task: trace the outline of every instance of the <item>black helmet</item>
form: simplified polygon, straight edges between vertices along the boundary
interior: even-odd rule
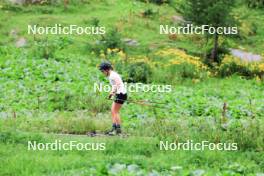
[[[105,70],[109,70],[112,69],[112,65],[108,62],[102,62],[99,67],[100,72],[101,71]]]

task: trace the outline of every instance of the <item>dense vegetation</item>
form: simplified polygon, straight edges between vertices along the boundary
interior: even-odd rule
[[[186,15],[179,9],[186,4],[186,0],[176,1],[153,0],[147,1],[113,0],[83,1],[37,1],[32,5],[29,0],[23,6],[0,0],[0,87],[1,91],[0,100],[0,175],[198,175],[264,175],[264,151],[264,100],[263,96],[264,84],[264,52],[264,14],[262,1],[235,1],[229,9],[232,18],[239,27],[239,34],[231,37],[218,35],[218,59],[213,61],[207,55],[213,51],[215,41],[213,37],[198,35],[159,35],[159,24],[174,25],[182,23],[182,17]],[[125,81],[131,84],[139,83],[155,85],[172,85],[172,91],[168,93],[144,92],[134,92],[129,94],[129,100],[145,100],[145,103],[156,102],[151,106],[126,102],[121,112],[124,132],[130,137],[108,137],[88,138],[85,134],[92,131],[102,132],[109,128],[111,123],[110,112],[111,101],[107,100],[107,92],[94,91],[94,83],[109,83],[97,69],[98,64],[103,60],[109,60]],[[51,26],[59,23],[65,26],[72,24],[83,26],[106,26],[106,35],[27,35],[27,24],[36,24],[43,26]],[[56,139],[64,141],[76,140],[82,142],[106,142],[106,151],[27,151],[27,141],[50,142]],[[214,143],[221,142],[234,142],[238,144],[238,151],[159,151],[159,140],[182,142],[189,140],[196,142],[206,140]],[[262,56],[262,60],[250,62],[233,56],[230,52],[229,48],[236,48]]]

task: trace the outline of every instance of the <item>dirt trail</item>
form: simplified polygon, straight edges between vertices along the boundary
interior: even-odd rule
[[[65,137],[87,137],[91,138],[100,137],[104,138],[105,137],[115,137],[126,138],[130,136],[130,135],[125,133],[118,135],[107,135],[103,133],[95,133],[89,132],[86,134],[77,134],[61,133],[40,133],[46,135],[51,135]]]
[[[248,52],[237,49],[230,49],[232,55],[241,59],[242,60],[252,62],[256,61],[260,61],[262,59],[261,55],[259,55]]]

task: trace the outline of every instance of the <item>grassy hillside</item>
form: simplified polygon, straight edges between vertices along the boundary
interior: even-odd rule
[[[201,43],[199,40],[200,36],[180,36],[174,41],[169,40],[168,35],[159,35],[159,24],[173,24],[173,16],[181,16],[169,5],[158,6],[151,3],[148,4],[137,1],[117,1],[101,1],[81,3],[81,2],[70,3],[68,10],[65,10],[62,4],[55,6],[31,6],[23,7],[12,5],[1,5],[1,34],[1,44],[11,44],[12,36],[6,37],[12,29],[16,29],[20,35],[27,37],[31,41],[33,40],[33,36],[27,34],[27,25],[32,24],[47,25],[51,26],[54,24],[59,23],[65,25],[71,24],[82,25],[92,25],[95,18],[99,21],[99,25],[105,26],[109,30],[115,27],[120,31],[123,37],[133,38],[139,41],[141,47],[150,47],[151,45],[158,46],[176,45],[189,51],[194,51],[199,52],[199,47]],[[250,51],[262,54],[263,43],[260,42],[263,40],[263,11],[256,9],[249,9],[242,5],[239,5],[234,11],[234,15],[238,20],[238,24],[234,25],[241,25],[240,30],[244,39],[230,39],[230,43],[232,47],[242,47],[249,51]],[[74,44],[70,48],[76,47],[76,44],[85,48],[86,41],[87,42],[96,40],[96,36],[87,36],[71,36],[74,40]],[[144,12],[150,10],[149,15],[144,16]],[[253,30],[256,30],[256,34],[250,35]],[[56,36],[49,36],[49,38],[56,38]],[[175,2],[176,6],[180,2]]]

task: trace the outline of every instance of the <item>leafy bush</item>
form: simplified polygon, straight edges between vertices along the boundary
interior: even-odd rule
[[[200,78],[200,76],[198,72],[196,71],[195,66],[187,63],[183,63],[181,64],[177,64],[170,66],[170,73],[171,75],[175,74],[181,77],[182,78]]]
[[[150,80],[152,73],[151,68],[147,63],[143,62],[137,62],[133,63],[125,63],[127,64],[121,63],[117,63],[116,65],[116,69],[120,71],[121,71],[122,75],[123,75],[123,79],[127,82],[134,82],[148,83]]]
[[[153,17],[158,14],[158,12],[153,10],[154,9],[149,8],[145,10],[142,14],[143,17]]]
[[[101,21],[97,18],[95,17],[91,19],[91,24],[96,27],[98,27],[100,22]]]
[[[95,53],[95,54],[99,55],[103,53],[105,55],[107,55],[107,50],[110,49],[117,49],[124,50],[125,48],[123,41],[121,39],[121,35],[118,31],[117,29],[112,29],[104,35],[102,37],[98,42],[94,45],[89,44],[88,46],[88,50],[89,49]]]
[[[246,39],[250,36],[253,36],[257,34],[258,28],[257,24],[255,22],[241,21],[241,23],[239,33],[239,37],[242,38]]]
[[[219,75],[223,77],[233,75],[231,74],[236,74],[250,78],[252,78],[256,76],[263,77],[264,73],[264,63],[263,61],[257,62],[247,62],[235,57],[229,55],[225,55],[225,56],[219,68]]]
[[[182,78],[200,79],[209,76],[210,72],[208,72],[208,69],[206,65],[202,63],[200,58],[191,56],[187,54],[183,51],[178,49],[170,48],[166,48],[168,49],[163,49],[156,52],[155,55],[161,57],[162,60],[168,59],[167,64],[162,63],[158,64],[161,65],[165,71],[164,76],[168,75],[168,79],[173,80],[175,79],[175,76]]]
[[[52,41],[47,39],[43,40],[36,40],[33,46],[32,53],[33,57],[41,59],[43,58],[46,59],[53,58],[55,54],[56,51],[59,50],[63,49],[68,46],[68,45],[72,43],[72,42],[69,38],[65,37],[59,37]]]
[[[57,46],[53,43],[49,42],[46,40],[44,41],[37,41],[34,43],[33,54],[34,57],[42,59],[42,58],[47,59],[52,58],[54,56],[54,52],[56,51]]]

